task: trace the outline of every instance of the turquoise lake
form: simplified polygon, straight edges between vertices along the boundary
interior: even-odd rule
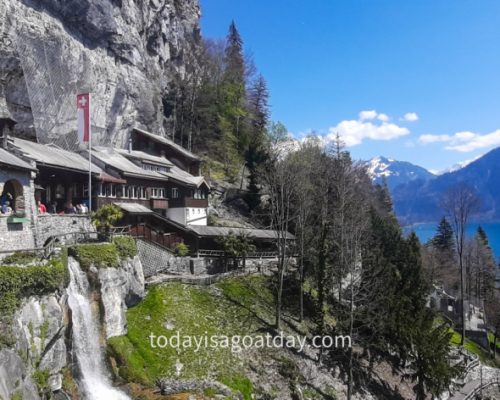
[[[490,245],[494,252],[496,259],[500,258],[500,223],[471,223],[467,228],[467,235],[472,237],[476,232],[479,225],[486,231]],[[404,230],[406,234],[414,230],[422,243],[426,243],[431,238],[435,235],[436,231],[437,223],[420,223],[405,227]]]

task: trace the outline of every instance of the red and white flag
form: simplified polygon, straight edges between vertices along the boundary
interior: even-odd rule
[[[89,93],[77,94],[77,106],[78,128],[78,137],[80,143],[88,143],[90,139],[90,95]]]

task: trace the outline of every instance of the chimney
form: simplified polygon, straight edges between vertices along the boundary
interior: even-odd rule
[[[8,141],[8,133],[9,129],[12,129],[16,122],[12,117],[8,109],[6,99],[4,94],[5,90],[4,82],[0,80],[0,134],[2,138],[2,142],[1,144],[4,149],[7,149]]]

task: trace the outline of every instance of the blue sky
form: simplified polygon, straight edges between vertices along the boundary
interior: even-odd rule
[[[271,92],[272,118],[283,122],[296,138],[313,130],[326,137],[338,131],[344,137],[354,157],[365,159],[381,155],[412,162],[433,170],[443,170],[456,163],[477,157],[500,144],[500,0],[200,0],[202,11],[202,31],[205,37],[225,37],[230,21],[234,19],[243,38],[246,49],[252,53],[258,68],[266,78]]]

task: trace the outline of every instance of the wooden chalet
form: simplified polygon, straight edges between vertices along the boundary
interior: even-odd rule
[[[141,150],[147,153],[167,158],[179,168],[182,170],[187,172],[192,175],[196,176],[200,174],[201,161],[199,157],[188,150],[177,144],[173,141],[165,137],[154,134],[138,128],[134,128],[131,135],[132,149]]]

